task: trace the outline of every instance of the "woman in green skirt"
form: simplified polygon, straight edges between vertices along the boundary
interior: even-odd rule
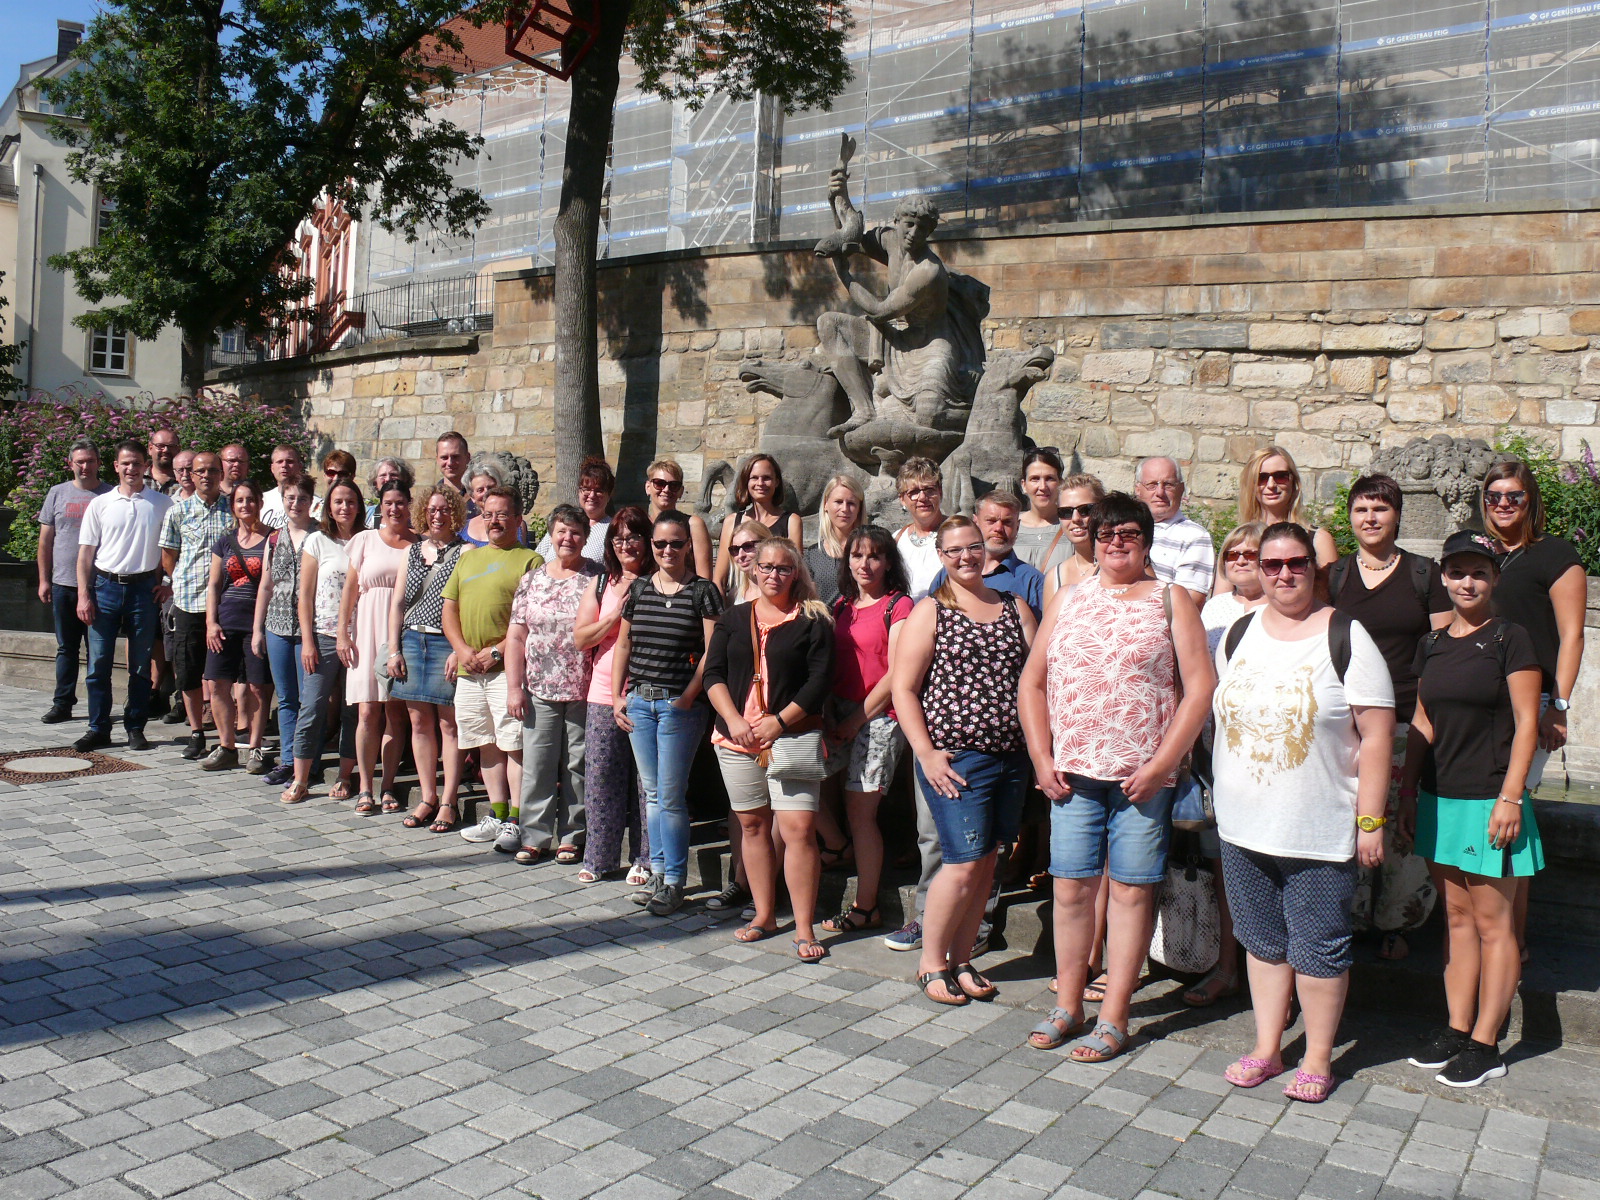
[[[1401,834],[1415,830],[1416,853],[1427,860],[1446,909],[1448,929],[1445,975],[1449,1022],[1409,1059],[1414,1066],[1440,1070],[1438,1082],[1468,1088],[1507,1074],[1497,1042],[1521,973],[1513,910],[1518,878],[1532,875],[1544,865],[1539,834],[1524,786],[1538,740],[1540,669],[1530,636],[1522,627],[1492,614],[1492,599],[1500,568],[1499,546],[1482,532],[1464,531],[1452,535],[1443,545],[1442,576],[1454,609],[1450,625],[1423,636],[1417,655],[1418,695],[1400,796]]]

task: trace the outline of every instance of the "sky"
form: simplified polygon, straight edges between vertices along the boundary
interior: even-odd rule
[[[53,0],[49,3],[41,3],[36,0],[0,0],[0,87],[11,88],[15,83],[21,63],[53,55],[57,39],[57,19],[75,21],[88,25],[99,8],[93,0]]]

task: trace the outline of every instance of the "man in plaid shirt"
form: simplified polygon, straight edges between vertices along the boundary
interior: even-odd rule
[[[171,576],[173,592],[171,615],[173,639],[173,668],[191,731],[182,757],[195,761],[205,756],[203,675],[206,656],[206,605],[212,549],[233,524],[228,498],[221,494],[222,464],[217,454],[208,452],[196,454],[191,472],[196,491],[191,497],[175,501],[167,514],[160,538],[163,566]]]

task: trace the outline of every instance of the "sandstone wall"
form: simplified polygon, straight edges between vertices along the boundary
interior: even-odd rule
[[[1240,460],[1269,438],[1289,447],[1324,498],[1383,445],[1441,431],[1490,439],[1517,429],[1547,436],[1571,456],[1591,437],[1600,397],[1600,210],[1578,207],[1557,211],[1478,207],[1468,210],[1369,210],[1059,226],[1036,232],[937,239],[946,262],[991,284],[994,299],[985,334],[994,349],[1050,342],[1059,353],[1053,375],[1029,397],[1030,433],[1115,484],[1126,484],[1139,456],[1171,453],[1190,469],[1192,495],[1222,501],[1235,494]],[[624,480],[636,480],[655,453],[675,455],[693,484],[709,463],[753,449],[774,399],[748,393],[737,374],[745,357],[796,358],[813,352],[815,316],[840,302],[837,282],[804,246],[680,253],[601,265],[602,387],[607,446]],[[423,458],[444,428],[462,429],[476,448],[513,448],[548,473],[552,464],[553,312],[547,271],[499,277],[494,332],[334,354],[312,363],[221,374],[220,384],[300,406],[315,428],[364,459],[383,452]]]

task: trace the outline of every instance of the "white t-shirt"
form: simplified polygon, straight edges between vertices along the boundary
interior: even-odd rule
[[[161,562],[160,534],[165,517],[173,502],[169,496],[146,487],[129,497],[117,488],[95,497],[84,511],[78,539],[79,546],[96,546],[94,565],[98,570],[116,574],[137,574],[157,569]]]
[[[1357,774],[1360,739],[1350,706],[1393,707],[1393,686],[1383,655],[1358,621],[1351,624],[1351,657],[1342,686],[1333,667],[1325,632],[1289,642],[1268,635],[1259,616],[1255,617],[1229,662],[1222,646],[1215,652],[1219,683],[1215,691],[1214,800],[1220,837],[1241,848],[1273,856],[1340,862],[1350,860],[1356,848]]]
[[[1207,635],[1209,652],[1215,654],[1219,645],[1229,628],[1249,610],[1235,592],[1228,592],[1209,598],[1201,610],[1202,623]]]
[[[336,637],[340,605],[349,563],[347,551],[348,543],[337,541],[319,530],[308,535],[303,545],[303,553],[311,555],[318,563],[314,607],[314,632],[320,635]]]
[[[942,566],[937,547],[937,531],[923,535],[913,526],[908,525],[896,534],[896,542],[906,568],[911,589],[911,598],[915,604],[928,594],[932,582]]]
[[[262,524],[274,530],[280,530],[285,527],[287,519],[281,486],[269,490],[263,496],[259,518]],[[314,520],[320,517],[322,505],[322,497],[314,495],[310,509],[310,515]]]

